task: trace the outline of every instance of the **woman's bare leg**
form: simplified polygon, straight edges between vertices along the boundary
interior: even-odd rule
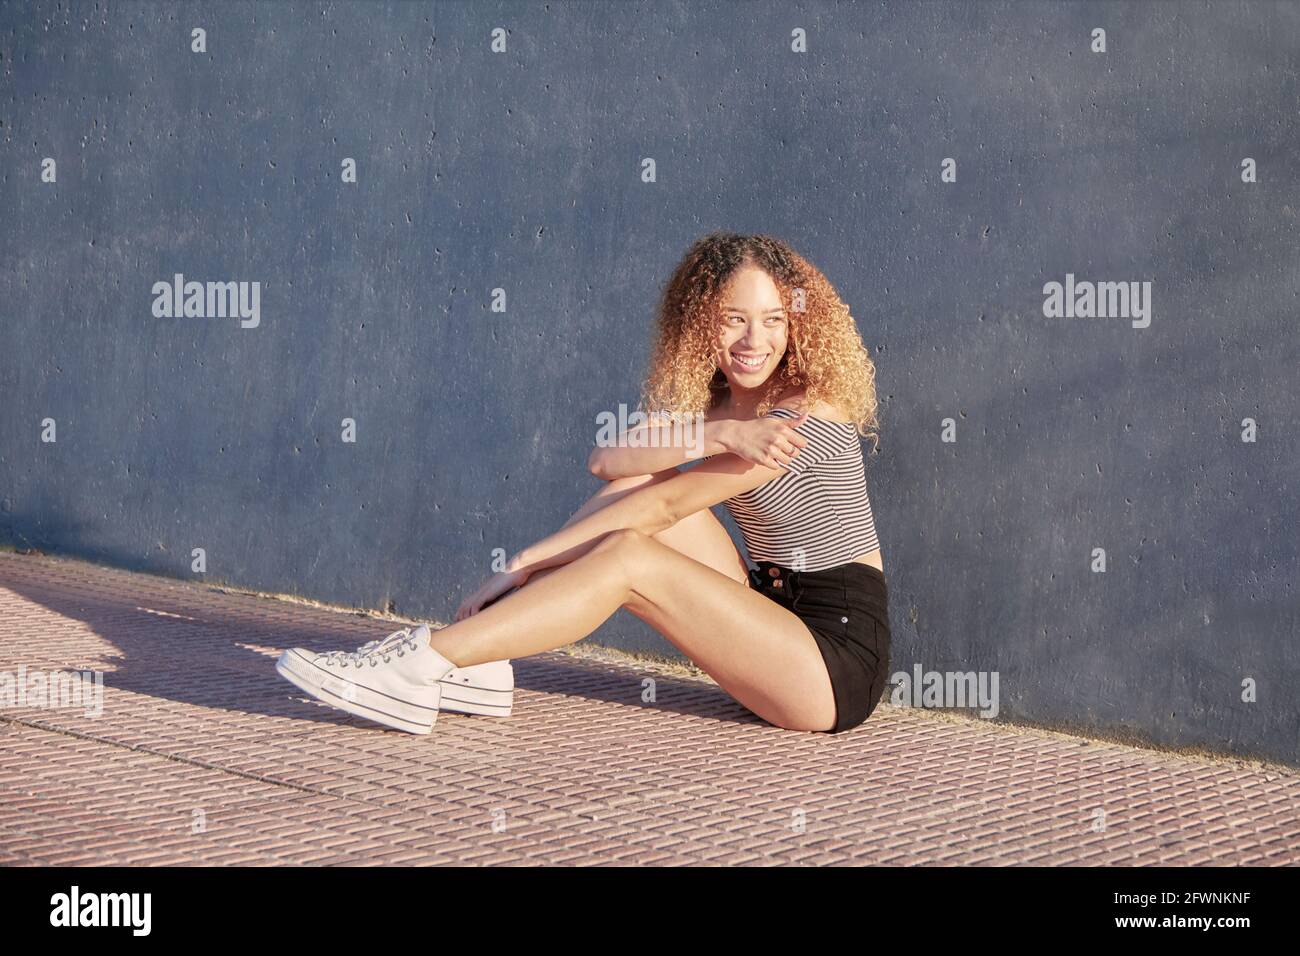
[[[747,586],[748,569],[723,525],[708,509],[701,509],[655,535],[655,539]],[[666,480],[678,473],[675,468],[661,472],[610,480],[576,511],[561,527],[567,526],[611,504],[639,488]],[[542,579],[560,568],[554,567],[541,570],[532,575],[523,587]]]
[[[742,583],[747,581],[747,568],[725,528],[709,510],[701,509],[653,536],[658,541]],[[565,522],[566,526],[616,501],[637,489],[669,479],[678,473],[675,468],[662,472],[612,480],[602,488]]]
[[[459,666],[523,657],[565,646],[589,635],[622,606],[659,631],[744,706],[771,723],[790,729],[824,731],[835,725],[836,709],[829,677],[817,645],[803,623],[783,607],[731,577],[641,532],[625,529],[604,536],[588,553],[568,564],[552,569],[472,616],[433,633],[431,647]]]

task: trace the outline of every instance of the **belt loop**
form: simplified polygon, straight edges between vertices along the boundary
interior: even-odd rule
[[[792,609],[796,608],[799,599],[802,595],[802,590],[800,584],[800,571],[789,571],[786,576],[788,586],[790,590],[791,604]]]

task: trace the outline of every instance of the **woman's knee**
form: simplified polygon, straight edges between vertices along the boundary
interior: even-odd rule
[[[594,546],[589,553],[599,555],[601,559],[620,572],[624,583],[630,587],[634,581],[639,569],[643,568],[647,549],[653,539],[643,532],[632,528],[623,528],[606,533]]]
[[[651,540],[650,536],[635,528],[622,528],[605,533],[595,545],[592,550],[605,552],[614,551],[624,551],[640,549],[643,545]]]

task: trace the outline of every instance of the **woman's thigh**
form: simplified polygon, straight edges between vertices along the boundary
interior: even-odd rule
[[[624,607],[667,638],[745,707],[776,726],[805,731],[825,731],[834,726],[837,716],[833,690],[821,651],[804,623],[786,608],[748,587],[640,532],[625,529],[605,537],[597,548],[621,563],[630,592]]]

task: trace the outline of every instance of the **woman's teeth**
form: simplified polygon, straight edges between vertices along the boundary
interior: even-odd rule
[[[767,355],[756,357],[745,357],[733,353],[733,358],[741,365],[747,368],[756,369],[762,366],[767,359]]]

